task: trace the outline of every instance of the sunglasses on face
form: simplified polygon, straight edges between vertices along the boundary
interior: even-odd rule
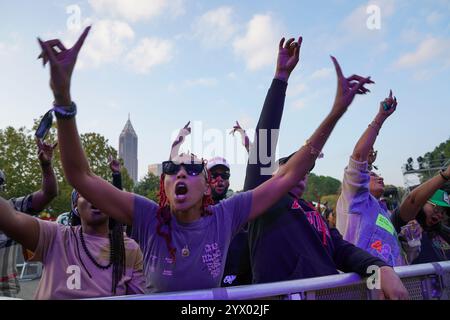
[[[223,173],[213,172],[211,174],[212,179],[215,179],[219,177],[219,176],[224,180],[228,180],[230,177],[230,173],[226,172]]]
[[[162,164],[162,172],[167,175],[174,175],[178,173],[183,166],[185,170],[189,176],[196,176],[200,174],[204,169],[204,163],[186,163],[188,164],[182,163],[178,164],[173,162],[174,161],[164,161]]]
[[[53,114],[52,116],[53,109],[49,111],[42,117],[42,118],[39,124],[35,133],[35,135],[38,139],[43,140],[45,139],[52,126],[53,120]]]

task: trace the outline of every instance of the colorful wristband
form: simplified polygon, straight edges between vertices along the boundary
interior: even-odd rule
[[[75,103],[73,101],[69,109],[65,106],[59,106],[54,104],[54,112],[57,119],[71,119],[75,117],[77,113],[77,108]]]

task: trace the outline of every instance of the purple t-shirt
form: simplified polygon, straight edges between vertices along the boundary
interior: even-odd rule
[[[157,234],[158,221],[156,216],[158,205],[149,199],[135,195],[132,237],[139,243],[144,256],[144,271],[146,278],[146,291],[150,293],[202,289],[219,287],[224,269],[228,248],[233,237],[247,221],[251,209],[252,193],[250,191],[237,194],[211,207],[212,215],[202,217],[191,223],[179,223],[173,216],[171,220],[172,234],[172,244],[176,251],[176,261],[170,258],[165,239]],[[185,253],[188,251],[190,255],[182,254],[183,248]]]

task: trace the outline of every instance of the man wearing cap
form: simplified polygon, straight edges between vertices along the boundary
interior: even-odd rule
[[[53,151],[57,144],[52,146],[37,140],[38,150],[38,157],[42,172],[42,184],[40,190],[28,195],[17,198],[12,198],[9,201],[16,211],[20,211],[32,215],[36,215],[41,211],[57,196],[58,190],[56,178],[52,165]],[[17,278],[16,259],[20,245],[16,242],[8,237],[0,230],[0,296],[14,297],[20,292],[20,286]],[[3,191],[6,184],[6,178],[4,172],[0,171],[0,191]]]
[[[448,193],[441,189],[450,181],[450,165],[446,170],[442,170],[432,178],[415,188],[405,199],[400,206],[394,212],[392,216],[393,223],[397,231],[398,231],[411,220],[417,219],[423,230],[419,256],[411,263],[416,264],[450,260],[450,229],[442,223],[446,215],[450,216],[450,203]]]
[[[230,171],[230,167],[228,163],[224,158],[220,157],[216,157],[209,160],[207,164],[207,169],[209,170],[211,177],[211,187],[212,197],[215,204],[226,198],[229,186]]]

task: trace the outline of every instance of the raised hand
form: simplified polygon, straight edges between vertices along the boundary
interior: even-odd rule
[[[346,111],[348,107],[352,102],[356,94],[365,94],[371,91],[363,86],[370,84],[374,83],[369,77],[365,78],[361,76],[357,75],[353,75],[348,78],[344,77],[343,73],[339,64],[335,57],[331,56],[331,58],[334,64],[337,76],[337,83],[338,81],[336,96],[333,108],[333,111],[340,113],[342,113]]]
[[[113,173],[120,173],[121,165],[120,166],[120,161],[112,157],[114,156],[110,155],[109,155],[108,159],[110,168]]]
[[[53,157],[54,150],[56,147],[58,143],[57,142],[52,145],[46,143],[39,139],[36,139],[36,143],[38,147],[38,158],[40,162],[41,166],[46,166],[51,165]]]
[[[391,89],[389,95],[389,96],[381,102],[380,101],[380,105],[379,114],[385,117],[386,118],[393,114],[395,112],[397,105],[397,100],[395,96],[393,98],[393,94]]]
[[[50,62],[50,86],[54,94],[56,104],[64,106],[68,106],[71,104],[70,89],[71,78],[79,52],[91,28],[89,25],[84,31],[78,40],[72,48],[66,49],[60,40],[56,39],[43,42],[42,40],[38,38],[42,51],[39,57],[43,59],[43,65],[45,66],[48,61]]]
[[[109,167],[113,173],[120,173],[120,161],[116,159],[111,155],[108,156]]]
[[[287,81],[291,73],[299,62],[299,58],[302,41],[302,37],[299,37],[298,42],[294,42],[294,38],[289,39],[284,45],[285,38],[283,37],[279,43],[279,48],[275,78],[282,80]]]

